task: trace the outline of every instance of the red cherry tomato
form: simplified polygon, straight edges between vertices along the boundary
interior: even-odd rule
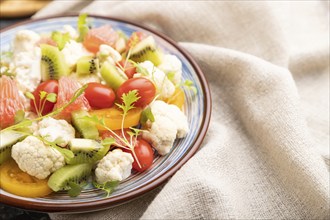
[[[108,108],[112,107],[115,100],[115,94],[113,90],[109,87],[100,83],[92,82],[93,83],[88,83],[88,86],[85,91],[85,96],[89,103],[91,107],[96,108]]]
[[[124,69],[124,71],[128,78],[132,78],[133,76],[136,72],[136,68],[131,62],[127,61],[125,66],[125,60],[122,60],[118,62],[118,65],[120,65],[120,67]]]
[[[154,98],[156,94],[156,88],[154,84],[148,79],[143,77],[139,77],[137,78],[133,78],[129,79],[122,84],[118,89],[117,91],[117,95],[121,100],[122,95],[127,93],[132,90],[137,90],[138,95],[140,98],[134,104],[134,106],[139,107],[143,107],[149,104]]]
[[[124,152],[131,153],[134,159],[134,161],[132,165],[134,170],[141,172],[147,169],[152,165],[154,156],[154,152],[151,146],[148,142],[141,138],[138,138],[134,147],[134,151],[139,162],[141,166],[142,167],[140,167],[135,159],[134,155],[133,155],[131,150],[123,149],[121,148]],[[121,141],[109,131],[106,131],[101,134],[102,139],[104,139],[110,137],[114,138],[116,142],[122,145],[126,144]],[[123,138],[123,136],[121,130],[115,130],[114,132],[121,138]],[[130,140],[130,137],[127,132],[130,129],[124,129],[124,134],[127,139]],[[114,146],[119,146],[116,144],[114,144]]]
[[[45,115],[51,112],[53,109],[56,102],[54,103],[47,101],[46,100],[46,98],[45,98],[40,101],[40,92],[43,91],[47,92],[49,95],[49,93],[53,93],[58,94],[58,81],[56,80],[48,80],[44,82],[43,82],[40,84],[39,85],[33,93],[33,94],[35,98],[35,105],[33,101],[34,100],[30,100],[30,102],[31,110],[36,113],[37,113],[36,107],[38,110],[39,113],[42,109],[41,115]],[[45,100],[45,102],[43,109],[41,108]]]
[[[138,164],[136,160],[135,159],[132,165],[134,170],[140,172],[144,171],[149,168],[152,164],[154,156],[153,157],[154,153],[153,150],[151,146],[148,142],[143,139],[138,138],[136,144],[134,148],[134,151],[139,162],[141,166],[141,168]]]

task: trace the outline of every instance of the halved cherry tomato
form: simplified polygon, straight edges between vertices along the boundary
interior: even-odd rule
[[[100,83],[92,82],[93,83],[88,83],[88,86],[85,91],[85,96],[89,103],[91,107],[96,108],[108,108],[112,107],[115,100],[115,92],[109,87]]]
[[[89,111],[90,116],[96,116],[100,119],[104,118],[105,125],[112,130],[117,130],[121,129],[122,118],[123,118],[122,114],[123,114],[122,110],[121,110],[116,107],[111,107],[113,108],[108,108],[96,110]],[[123,126],[125,128],[131,127],[135,126],[139,124],[140,117],[142,112],[142,108],[136,108],[129,110],[125,118],[125,120]],[[98,130],[103,131],[107,129],[103,127],[103,126],[97,125]]]
[[[134,147],[134,151],[137,158],[141,166],[141,168],[138,164],[136,160],[135,159],[132,165],[134,167],[132,168],[139,172],[142,172],[148,169],[152,164],[154,157],[154,152],[151,146],[148,142],[141,138],[138,138]]]
[[[172,96],[165,100],[164,101],[169,104],[173,104],[177,106],[181,109],[183,108],[184,103],[185,99],[185,95],[183,90],[179,88],[177,88]]]
[[[10,193],[21,196],[26,197],[42,197],[48,195],[53,191],[47,185],[48,179],[41,180],[26,173],[20,170],[18,166],[14,160],[9,160],[0,166],[0,187]]]
[[[148,79],[143,77],[139,77],[137,78],[133,78],[129,79],[126,81],[118,88],[117,93],[117,97],[121,99],[122,95],[127,93],[132,90],[137,90],[138,96],[140,97],[134,104],[134,106],[139,107],[143,107],[149,104],[154,98],[156,94],[156,88],[154,84]]]
[[[40,101],[40,92],[43,91],[44,91],[48,93],[53,93],[58,94],[58,81],[56,80],[48,80],[44,82],[43,82],[40,84],[39,85],[33,93],[33,94],[35,98],[36,106],[34,104],[33,100],[30,100],[31,110],[36,113],[37,113],[37,109],[36,111],[37,108],[39,113],[42,109],[41,115],[45,115],[51,112],[53,109],[55,105],[55,103],[50,102],[46,100],[46,97]],[[43,107],[43,105],[44,101],[45,103]]]
[[[123,68],[125,73],[126,74],[128,78],[132,78],[135,73],[136,73],[136,68],[132,63],[128,61],[127,62],[124,60],[122,60],[117,63],[120,65],[119,67]],[[126,62],[126,66],[125,64]]]

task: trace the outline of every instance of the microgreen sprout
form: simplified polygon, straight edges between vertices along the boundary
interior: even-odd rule
[[[102,190],[106,192],[106,197],[109,197],[110,195],[119,184],[119,181],[112,181],[106,182],[102,184],[100,184],[95,181],[93,181],[93,185],[94,187]]]
[[[122,99],[123,103],[121,104],[116,103],[117,107],[121,109],[123,113],[122,112],[122,116],[121,129],[122,137],[117,134],[105,124],[104,119],[104,118],[99,119],[96,115],[91,116],[87,116],[83,117],[83,118],[101,126],[111,133],[111,134],[116,140],[113,144],[121,148],[131,151],[135,161],[136,161],[139,167],[142,167],[135,153],[134,148],[136,143],[136,139],[139,134],[142,130],[135,128],[130,127],[130,131],[126,132],[130,137],[129,141],[126,137],[124,127],[125,118],[130,110],[135,108],[134,103],[140,98],[138,95],[136,90],[132,90],[127,93],[122,95]]]
[[[39,96],[39,102],[37,106],[36,99],[33,93],[29,92],[25,92],[25,96],[33,101],[33,104],[35,109],[38,116],[39,117],[41,117],[45,106],[46,101],[48,101],[52,103],[55,103],[57,99],[57,94],[53,93],[48,93],[44,91],[40,91]]]

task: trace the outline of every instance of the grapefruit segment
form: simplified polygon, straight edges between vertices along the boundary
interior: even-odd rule
[[[14,124],[14,120],[16,112],[19,110],[24,110],[24,101],[23,97],[20,96],[18,91],[19,91],[15,81],[5,75],[0,78],[0,128],[2,129]]]
[[[115,48],[115,44],[119,36],[117,32],[110,26],[109,25],[105,25],[100,27],[89,30],[87,34],[84,39],[83,44],[85,48],[91,52],[96,53],[99,51],[99,46],[102,44],[106,44],[110,46]]]
[[[57,101],[55,105],[54,109],[57,109],[63,106],[69,102],[72,98],[74,94],[77,90],[81,88],[80,84],[76,81],[72,79],[69,77],[63,77],[59,79]],[[71,119],[71,112],[78,110],[85,110],[87,111],[91,109],[87,99],[85,97],[83,93],[82,95],[78,97],[75,101],[68,106],[56,116],[56,118],[63,119],[70,121]]]

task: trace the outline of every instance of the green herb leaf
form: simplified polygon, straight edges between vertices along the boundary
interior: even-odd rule
[[[51,36],[52,40],[54,40],[56,42],[57,46],[60,49],[58,50],[62,50],[65,46],[65,45],[70,39],[70,34],[68,33],[62,33],[58,31],[54,31]]]
[[[36,100],[35,99],[34,95],[30,92],[25,92],[24,95],[28,98],[32,100]]]
[[[21,122],[25,119],[25,112],[23,110],[19,110],[17,111],[16,112],[14,118],[15,124],[17,124]]]
[[[104,117],[100,119],[95,115],[91,115],[93,116],[85,116],[80,118],[80,119],[92,122],[92,123],[99,124],[103,126],[105,126]]]
[[[155,120],[155,119],[150,107],[148,107],[144,109],[141,114],[140,123],[143,124],[145,124],[149,119],[152,122],[156,121]]]
[[[52,103],[55,103],[57,98],[57,94],[53,93],[49,93],[48,95],[47,93],[46,100]]]
[[[119,108],[123,110],[123,115],[126,115],[128,111],[134,108],[134,103],[141,97],[138,97],[137,92],[137,90],[132,90],[127,93],[124,93],[121,98],[122,98],[123,102],[123,104],[120,104],[116,103],[116,104]]]
[[[131,136],[133,136],[137,137],[143,130],[137,128],[131,127],[130,126],[130,131],[126,132]]]
[[[73,157],[74,159],[74,154],[71,150],[64,148],[59,147],[54,143],[48,141],[42,140],[57,150],[62,154],[65,159],[66,163],[68,163]]]
[[[69,196],[72,197],[78,197],[76,196],[80,195],[81,191],[82,191],[82,187],[78,184],[74,182],[70,182],[68,183],[70,187],[70,189],[68,191]]]
[[[94,181],[93,182],[94,187],[102,190],[106,192],[106,197],[109,197],[110,195],[119,184],[119,181],[110,181],[103,184],[100,184]]]
[[[102,140],[101,143],[102,146],[109,146],[117,142],[115,140],[114,138],[106,138]]]
[[[24,129],[29,126],[32,125],[32,120],[26,119],[21,122],[17,124],[15,124],[2,130],[3,131],[8,130],[12,130],[14,131],[20,129]]]
[[[80,14],[78,20],[78,24],[77,24],[79,36],[77,40],[78,42],[82,42],[83,41],[86,34],[88,33],[89,29],[87,22],[87,16],[89,16],[85,13],[81,13],[83,14]]]

